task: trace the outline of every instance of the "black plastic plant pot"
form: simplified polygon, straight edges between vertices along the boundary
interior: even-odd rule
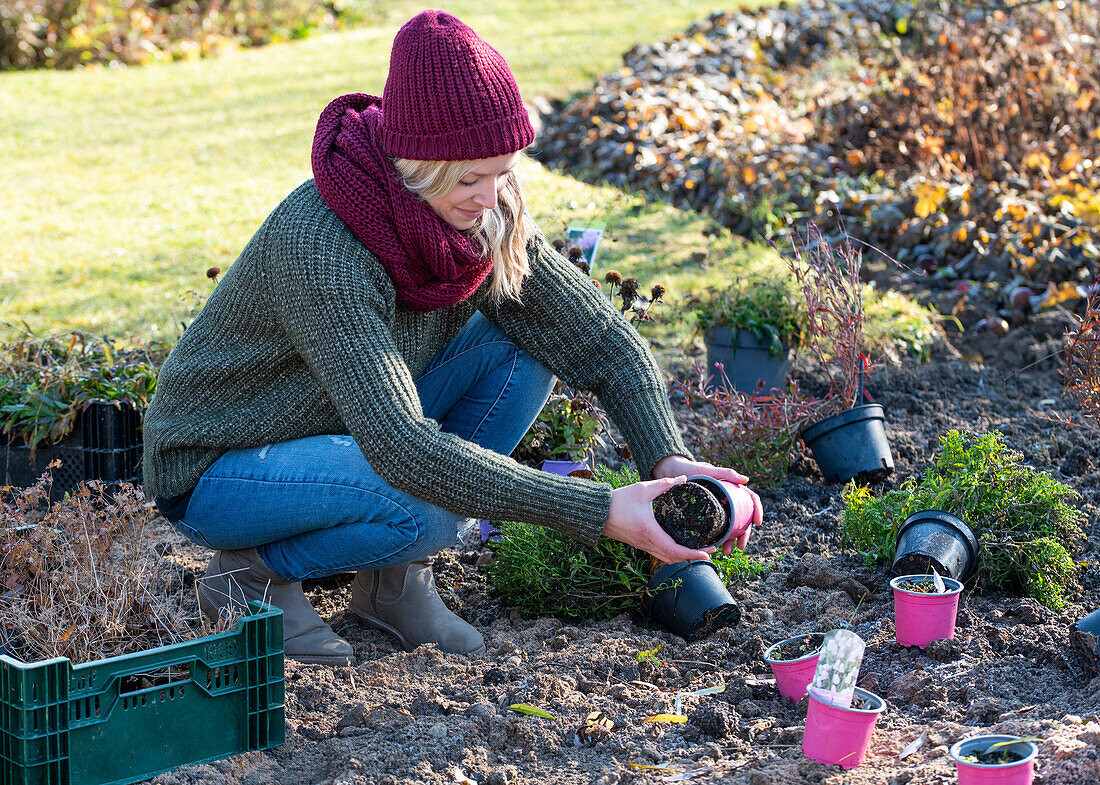
[[[1085,656],[1092,673],[1100,675],[1100,609],[1089,614],[1072,625],[1070,632],[1071,645],[1077,649]]]
[[[866,404],[842,411],[809,426],[802,432],[802,438],[810,449],[826,481],[831,483],[844,482],[854,479],[860,482],[877,482],[891,473],[894,467],[885,428],[885,413],[880,404]]]
[[[762,379],[762,389],[766,391],[774,387],[783,388],[790,369],[790,349],[784,344],[779,352],[772,354],[770,343],[759,340],[751,331],[721,326],[713,326],[704,330],[704,341],[707,351],[707,366],[708,384],[721,386],[724,380],[723,373],[732,388],[749,393],[755,392]],[[717,364],[723,364],[723,369],[716,368]]]
[[[891,570],[893,575],[929,574],[933,568],[942,576],[965,582],[977,569],[979,552],[977,539],[970,527],[960,518],[948,512],[940,510],[925,510],[914,513],[905,519],[897,532],[895,555]]]
[[[664,565],[655,572],[648,582],[647,592],[643,600],[643,609],[650,619],[689,641],[705,638],[720,628],[735,626],[740,620],[741,614],[714,564],[707,560],[694,560]]]

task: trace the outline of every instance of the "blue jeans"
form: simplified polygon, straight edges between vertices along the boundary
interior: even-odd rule
[[[257,548],[264,563],[280,576],[293,581],[364,569],[375,569],[405,563],[434,553],[455,543],[460,516],[388,486],[371,468],[353,438],[347,435],[323,435],[225,453],[203,474],[177,527],[196,543],[216,549]],[[425,416],[437,420],[443,429],[502,454],[510,454],[541,410],[555,382],[551,372],[517,346],[478,312],[415,382]]]

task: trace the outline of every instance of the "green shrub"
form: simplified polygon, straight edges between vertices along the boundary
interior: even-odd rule
[[[868,285],[864,290],[865,312],[866,323],[865,328],[867,344],[874,354],[881,354],[897,362],[903,355],[927,361],[936,337],[943,332],[938,322],[942,318],[933,307],[923,307],[913,300],[894,290],[881,290]]]
[[[376,12],[377,0],[7,0],[0,4],[0,70],[45,68],[66,69],[94,63],[140,64],[156,60],[178,59],[209,55],[226,46],[254,46],[306,37],[314,32],[337,29],[359,21]]]
[[[919,476],[906,479],[899,488],[876,497],[866,487],[850,484],[845,490],[845,507],[840,521],[844,543],[862,552],[871,561],[893,559],[897,528],[912,513],[927,509],[940,509],[955,514],[971,526],[979,540],[979,567],[974,579],[991,588],[1022,592],[1055,609],[1064,607],[1066,593],[1076,587],[1076,566],[1070,554],[1082,547],[1084,514],[1070,503],[1079,495],[1070,487],[1023,463],[1021,454],[1009,449],[997,431],[977,436],[953,430],[943,436],[932,466]]]
[[[499,523],[500,539],[493,545],[494,559],[489,568],[490,581],[499,590],[506,601],[528,615],[550,615],[568,618],[592,616],[606,618],[628,610],[637,609],[648,580],[651,559],[645,552],[603,536],[592,549],[563,534],[541,526],[516,522]],[[713,560],[727,583],[760,574],[768,566],[736,550],[728,558],[718,554]],[[617,488],[639,481],[637,473],[630,468],[613,470],[597,464],[594,479]]]

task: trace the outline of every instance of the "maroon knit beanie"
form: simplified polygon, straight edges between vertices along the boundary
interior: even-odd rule
[[[534,142],[534,132],[513,76],[502,56],[456,17],[441,11],[425,10],[406,23],[395,37],[382,102],[381,142],[384,152],[391,157],[419,160],[472,160],[496,157],[519,151]]]

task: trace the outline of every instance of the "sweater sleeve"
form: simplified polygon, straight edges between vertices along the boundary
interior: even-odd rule
[[[673,453],[690,457],[671,410],[666,387],[648,344],[590,280],[554,250],[539,232],[529,244],[531,271],[524,283],[520,300],[482,305],[482,312],[519,345],[572,387],[594,392],[628,442],[641,478],[650,480],[656,462]]]
[[[264,271],[276,316],[294,346],[324,390],[373,469],[393,487],[462,516],[521,521],[548,526],[591,545],[598,539],[609,514],[610,486],[537,471],[443,430],[423,413],[413,379],[387,325],[394,312],[392,292],[386,293],[388,280],[377,261],[349,233],[281,232],[269,236]]]

